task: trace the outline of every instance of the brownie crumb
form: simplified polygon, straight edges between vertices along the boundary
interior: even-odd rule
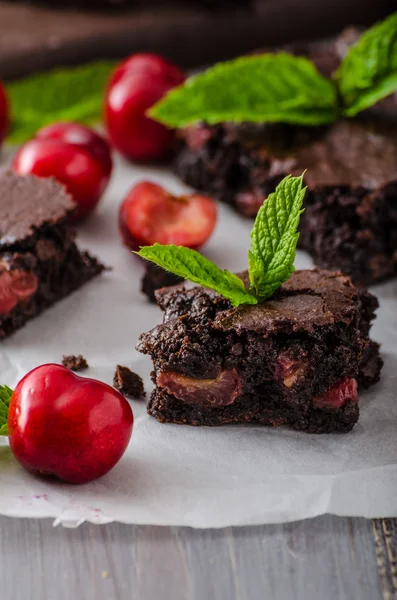
[[[89,368],[89,366],[85,358],[81,355],[76,356],[72,355],[67,356],[63,356],[62,363],[63,366],[73,371],[80,371]]]
[[[156,290],[166,287],[173,286],[184,282],[184,279],[172,273],[170,273],[158,266],[152,263],[146,263],[146,271],[142,280],[141,291],[148,297],[151,302],[155,303],[156,299],[155,294]]]
[[[117,365],[113,381],[113,386],[124,395],[136,399],[140,399],[145,397],[146,395],[142,378],[137,374],[129,369],[128,367]]]

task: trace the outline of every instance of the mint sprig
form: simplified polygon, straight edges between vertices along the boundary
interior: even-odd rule
[[[318,125],[330,123],[337,117],[337,97],[335,87],[331,81],[321,75],[308,59],[281,52],[276,54],[267,54],[247,56],[216,65],[206,71],[187,80],[185,84],[170,91],[167,96],[149,111],[150,116],[171,127],[182,127],[201,120],[211,124],[227,121],[240,122],[284,122],[305,125]]]
[[[297,242],[299,236],[297,232],[306,188],[302,188],[303,175],[299,177],[288,176],[278,185],[274,193],[270,194],[259,211],[255,221],[251,235],[251,243],[248,259],[248,269],[251,286],[248,290],[240,278],[226,270],[222,270],[211,261],[195,251],[181,246],[157,244],[141,248],[138,255],[177,275],[215,291],[229,300],[234,307],[244,304],[256,304],[271,296],[293,271]]]
[[[184,84],[172,90],[148,112],[151,117],[170,127],[184,127],[201,121],[210,124],[229,122],[239,123],[243,122],[264,123],[281,122],[299,125],[313,126],[329,124],[341,116],[352,117],[397,89],[397,12],[367,30],[349,51],[336,73],[333,81],[321,75],[310,60],[285,53],[271,53],[244,57],[218,64],[204,72],[187,80]]]
[[[42,73],[32,75],[24,79],[9,83],[7,89],[12,111],[12,122],[10,134],[8,140],[12,143],[20,143],[29,139],[42,127],[57,121],[75,121],[90,125],[100,120],[102,112],[104,93],[107,81],[115,65],[113,61],[99,61],[80,66],[57,69]]]
[[[303,175],[299,177],[286,177],[277,187],[274,193],[270,194],[259,210],[251,234],[251,246],[248,254],[250,282],[257,298],[261,301],[272,295],[280,286],[283,282],[287,280],[294,270],[294,262],[299,234],[297,230],[302,212],[302,206],[306,188],[302,189]]]
[[[397,11],[383,21],[378,23],[364,33],[354,45],[350,48],[335,75],[335,79],[338,85],[343,104],[343,114],[350,117],[354,116],[363,110],[371,106],[397,89]]]
[[[237,306],[241,304],[255,304],[259,301],[251,292],[246,289],[241,279],[234,274],[226,270],[221,269],[211,261],[195,251],[182,246],[168,245],[162,245],[157,243],[152,246],[142,247],[138,253],[142,257],[153,262],[164,269],[193,282],[215,291],[229,300],[233,306]]]
[[[13,394],[13,390],[8,387],[9,386],[4,385],[0,385],[0,436],[8,436],[8,414],[10,402],[11,398]]]

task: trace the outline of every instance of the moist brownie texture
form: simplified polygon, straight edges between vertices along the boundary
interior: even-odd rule
[[[155,303],[156,299],[155,292],[163,287],[174,286],[185,281],[184,279],[172,273],[168,272],[162,268],[152,263],[147,262],[145,266],[146,270],[141,285],[141,292],[146,295],[151,302]]]
[[[300,245],[310,253],[318,267],[339,269],[351,276],[355,282],[368,285],[397,273],[397,123],[396,117],[397,102],[395,96],[381,103],[374,109],[353,120],[341,120],[329,127],[307,128],[280,124],[259,126],[224,124],[214,126],[196,125],[179,132],[180,148],[176,160],[176,171],[185,182],[199,190],[203,190],[234,206],[241,214],[251,217],[255,216],[265,197],[272,192],[279,181],[289,173],[299,175],[306,169],[305,181],[308,187],[301,225]],[[290,49],[309,55],[325,75],[330,75],[358,34],[356,30],[349,30],[330,44],[315,44],[305,48],[298,46]]]
[[[50,179],[42,179],[32,176],[21,177],[9,171],[0,175],[0,337],[4,337],[12,333],[46,308],[78,288],[93,277],[103,271],[104,267],[86,252],[80,252],[74,241],[75,236],[69,225],[68,217],[74,208],[74,203],[61,185]]]
[[[136,399],[141,399],[145,397],[146,393],[144,389],[144,384],[142,378],[137,374],[129,369],[128,367],[117,365],[116,370],[114,375],[113,386],[125,396]]]
[[[140,338],[136,349],[151,356],[155,367],[152,376],[155,386],[148,405],[148,412],[160,421],[196,425],[215,425],[253,422],[271,426],[288,425],[295,429],[316,433],[346,432],[352,429],[359,416],[358,389],[367,387],[378,381],[382,362],[379,356],[379,345],[369,339],[369,330],[378,304],[376,298],[366,290],[356,288],[348,277],[331,270],[296,271],[267,302],[254,306],[243,305],[233,309],[227,300],[204,288],[162,290],[157,293],[158,303],[164,312],[163,323]]]

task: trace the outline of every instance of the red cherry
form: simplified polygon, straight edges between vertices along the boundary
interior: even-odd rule
[[[8,422],[10,447],[17,460],[25,469],[36,474],[54,476],[61,480],[71,483],[85,483],[101,477],[116,465],[123,455],[128,445],[132,433],[133,423],[133,415],[129,404],[119,392],[104,383],[91,379],[79,377],[64,367],[53,364],[46,364],[33,369],[17,384],[10,403]]]
[[[2,83],[0,81],[0,143],[2,142],[7,132],[8,126],[8,103],[6,94],[5,89]]]
[[[119,226],[125,245],[136,251],[140,246],[151,245],[155,243],[181,245],[195,249],[199,248],[208,240],[214,229],[217,219],[217,210],[215,202],[209,197],[196,194],[186,196],[176,197],[170,194],[160,186],[150,182],[145,181],[133,186],[120,206],[119,215]]]
[[[6,315],[20,302],[28,299],[37,291],[38,285],[38,277],[32,273],[16,269],[8,271],[3,271],[0,276],[0,315]]]
[[[90,128],[74,123],[59,123],[45,128],[37,132],[36,137],[22,146],[15,156],[12,165],[14,170],[21,175],[32,174],[42,177],[55,177],[59,182],[63,183],[77,204],[77,208],[74,216],[75,220],[80,220],[87,216],[94,209],[107,186],[112,172],[112,161],[110,148],[106,140]]]
[[[181,84],[187,78],[182,70],[164,57],[153,53],[136,53],[126,59],[116,68],[111,77],[109,84],[110,86],[116,84],[127,73],[142,73],[149,77],[161,78],[175,86]]]
[[[95,157],[102,165],[105,173],[110,177],[112,170],[113,164],[111,152],[109,144],[106,139],[91,128],[75,123],[71,123],[59,122],[43,128],[36,133],[36,139],[53,139],[65,142],[71,144],[85,147],[93,157]]]
[[[160,159],[167,155],[170,150],[174,136],[174,132],[146,116],[146,111],[159,100],[171,89],[185,80],[185,74],[174,65],[156,55],[144,54],[138,54],[131,57],[121,64],[111,78],[105,102],[106,120],[109,136],[116,149],[129,159],[137,161],[147,161]]]

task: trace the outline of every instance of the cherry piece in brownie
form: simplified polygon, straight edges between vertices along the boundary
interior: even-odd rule
[[[227,300],[203,288],[162,290],[157,293],[158,303],[164,312],[163,324],[141,337],[136,349],[151,356],[154,364],[153,380],[156,386],[149,401],[148,412],[160,421],[196,425],[214,425],[255,422],[265,425],[288,425],[295,429],[316,433],[346,432],[352,429],[359,417],[358,394],[360,388],[370,386],[378,380],[382,362],[379,355],[379,345],[369,339],[369,330],[378,304],[376,298],[365,290],[356,288],[349,278],[339,273],[321,270],[295,272],[268,301],[258,305],[243,305],[233,309]]]
[[[19,176],[9,171],[0,175],[0,339],[12,333],[45,309],[80,287],[96,275],[102,272],[104,268],[96,259],[78,249],[74,241],[75,235],[68,222],[68,217],[75,205],[62,186],[52,179],[42,179],[32,176]]]

